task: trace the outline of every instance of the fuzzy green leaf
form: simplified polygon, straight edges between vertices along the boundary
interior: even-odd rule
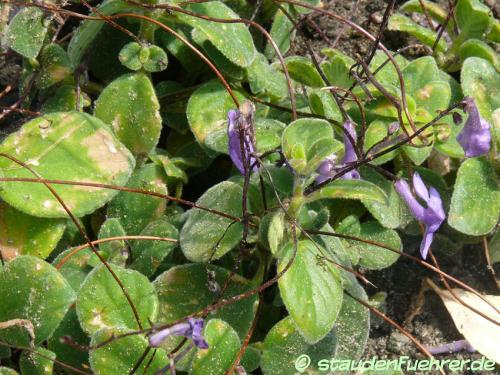
[[[35,7],[27,7],[19,10],[10,23],[5,36],[6,41],[10,48],[27,58],[36,58],[42,47],[47,31],[47,27],[44,20],[44,14],[42,10]]]
[[[102,121],[85,113],[77,112],[51,113],[35,119],[23,125],[21,130],[10,135],[0,144],[0,151],[13,156],[23,161],[44,178],[57,180],[84,181],[122,186],[126,183],[135,164],[132,155],[116,138]],[[33,216],[46,217],[67,217],[67,213],[47,188],[42,184],[11,182],[1,182],[0,187],[0,197],[16,208]],[[90,213],[101,207],[116,195],[116,191],[91,187],[64,185],[53,185],[54,189],[76,217],[80,217]],[[5,177],[22,178],[34,178],[33,174],[12,161],[2,158],[0,162],[0,167]]]
[[[165,211],[167,201],[163,198],[143,194],[128,192],[120,192],[109,204],[107,214],[108,218],[118,218],[125,231],[129,235],[139,235],[142,230],[152,221],[162,217]],[[167,194],[166,178],[162,168],[154,164],[146,164],[141,168],[136,170],[128,182],[127,187],[135,189],[139,189],[154,193]]]
[[[331,182],[322,188],[309,195],[307,199],[309,202],[321,199],[355,199],[378,202],[382,204],[387,204],[387,197],[383,190],[376,185],[368,181],[360,180],[337,179],[337,180]]]
[[[292,318],[289,316],[279,322],[268,332],[263,344],[262,365],[262,370],[265,375],[287,375],[296,373],[297,368],[305,368],[308,361],[307,356],[310,360],[310,364],[304,374],[310,374],[319,373],[318,362],[322,359],[328,359],[332,357],[334,353],[336,345],[336,338],[333,332],[328,333],[322,340],[312,345],[306,342],[296,327]]]
[[[62,236],[66,226],[64,220],[60,219],[42,219],[27,215],[15,209],[3,202],[0,202],[0,253],[4,261],[10,260],[19,255],[32,255],[44,259],[48,256],[55,247]]]
[[[111,126],[116,135],[124,144],[128,148],[135,154],[147,154],[157,145],[162,125],[162,120],[159,111],[160,106],[153,86],[149,78],[145,74],[137,73],[122,76],[112,82],[104,89],[96,102],[94,112],[95,116]]]
[[[196,208],[192,208],[190,212],[187,220],[180,233],[180,242],[181,248],[185,256],[190,260],[196,262],[204,262],[217,259],[221,257],[237,245],[241,238],[242,232],[242,224],[225,217]],[[196,202],[198,206],[210,208],[224,213],[238,217],[242,216],[242,187],[232,182],[224,181],[208,189]]]
[[[2,295],[2,302],[0,306],[0,321],[4,322],[13,319],[24,319],[29,320],[33,323],[35,338],[35,344],[39,344],[49,338],[62,320],[71,303],[75,300],[75,293],[63,276],[51,265],[38,258],[30,256],[19,256],[0,269],[0,295]],[[0,331],[0,336],[3,341],[19,346],[30,346],[30,341],[28,336],[24,334],[22,328],[13,327]]]
[[[78,293],[76,305],[76,309],[81,326],[86,333],[91,335],[100,330],[122,328],[138,329],[138,325],[131,308],[120,286],[105,266],[101,265],[97,267],[87,276]],[[115,265],[109,265],[120,280],[136,308],[140,321],[144,326],[155,319],[158,311],[158,298],[153,286],[146,277],[139,272],[122,268]]]
[[[471,158],[462,163],[458,171],[454,189],[452,197],[448,220],[449,225],[461,232],[466,234],[475,236],[484,235],[490,232],[495,226],[500,215],[500,193],[498,189],[498,183],[494,169],[490,162],[484,158]]]
[[[200,264],[186,264],[173,267],[159,276],[154,282],[154,286],[158,294],[159,300],[159,308],[158,321],[169,323],[174,322],[188,315],[199,311],[217,301],[218,297],[217,293],[209,290],[207,286],[207,269],[215,274],[215,281],[221,288],[229,276],[229,271],[216,266]],[[242,339],[250,327],[254,316],[257,297],[254,295],[218,309],[209,316],[219,318],[229,323],[236,330]],[[234,275],[225,293],[226,298],[246,292],[252,289],[251,282],[238,275]]]
[[[310,240],[298,241],[295,257],[292,264],[288,270],[278,281],[281,297],[297,328],[301,333],[306,342],[313,344],[325,337],[332,328],[342,305],[342,288],[339,271],[335,265],[320,257],[328,254],[323,248],[321,252]],[[294,256],[294,244],[288,243],[282,251],[283,256],[278,262],[278,272],[281,272]]]
[[[215,375],[222,374],[230,368],[234,359],[238,353],[240,345],[240,341],[238,335],[230,325],[222,320],[218,319],[211,319],[205,327],[203,335],[208,344],[208,349],[198,349],[193,359],[190,372],[191,375]]]
[[[282,141],[282,147],[284,155],[294,170],[298,173],[304,175],[308,175],[314,172],[322,161],[327,157],[341,149],[341,143],[335,140],[333,134],[333,128],[327,121],[319,119],[299,119],[289,124],[283,132]]]
[[[251,34],[244,23],[219,23],[201,19],[180,13],[176,13],[177,17],[191,26],[199,32],[203,33],[209,41],[233,63],[242,67],[247,67],[252,63],[256,55],[256,51]],[[226,19],[236,19],[240,17],[225,4],[219,1],[210,1],[202,3],[193,3],[185,6],[185,9],[195,13],[211,17]]]
[[[132,335],[111,342],[90,352],[90,363],[94,374],[104,375],[129,374],[148,347],[148,342],[144,337],[137,335]],[[158,371],[169,363],[165,350],[157,349],[148,353],[143,360],[136,372],[142,375],[153,375]],[[113,329],[104,329],[97,332],[92,336],[91,345],[93,346],[108,340],[112,337],[127,332],[123,329],[111,330]]]

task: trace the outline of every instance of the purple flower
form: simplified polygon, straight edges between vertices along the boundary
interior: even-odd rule
[[[163,341],[165,341],[167,337],[172,336],[183,336],[192,340],[197,347],[201,349],[208,349],[208,343],[203,339],[202,332],[204,324],[203,319],[188,318],[187,322],[179,323],[174,325],[170,327],[157,332],[149,336],[149,345],[152,347],[159,347]]]
[[[483,155],[489,152],[491,139],[490,124],[480,116],[478,109],[472,97],[465,97],[464,102],[464,111],[469,115],[463,128],[457,136],[457,140],[463,149],[466,157],[474,157]]]
[[[427,347],[427,350],[433,355],[449,353],[455,353],[460,351],[465,350],[470,353],[474,353],[476,350],[472,347],[468,341],[464,339],[464,340],[453,341],[449,343],[440,346],[434,347]]]
[[[331,155],[321,162],[317,170],[319,174],[314,181],[318,184],[329,179],[334,177],[338,170],[345,167],[350,163],[355,162],[358,160],[354,145],[352,141],[356,142],[357,136],[354,125],[355,124],[348,120],[343,124],[344,132],[343,139],[345,152],[341,164],[336,165],[337,158],[335,153]],[[354,169],[339,177],[345,179],[360,179],[359,172]],[[348,133],[352,140],[348,137],[346,133]]]
[[[413,176],[413,186],[417,195],[427,204],[425,208],[413,195],[409,185],[406,181],[401,179],[396,181],[395,187],[400,196],[405,200],[411,211],[414,217],[425,225],[425,231],[420,248],[420,252],[423,259],[426,259],[428,251],[432,242],[434,234],[440,227],[446,216],[442,204],[441,198],[437,190],[433,187],[427,188],[419,175],[416,171]]]
[[[256,159],[251,154],[255,153],[255,146],[250,131],[251,126],[239,110],[230,110],[228,113],[228,136],[229,140],[228,145],[228,149],[230,157],[236,167],[243,176],[248,167],[252,171],[256,171],[257,169]]]

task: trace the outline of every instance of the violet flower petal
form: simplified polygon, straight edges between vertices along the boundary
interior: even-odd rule
[[[464,340],[459,340],[435,347],[427,347],[427,350],[433,355],[448,353],[454,353],[458,352],[462,350],[466,350],[467,352],[472,353],[477,352],[467,340],[463,339]]]
[[[200,348],[204,349],[208,348],[208,343],[203,339],[202,332],[204,324],[203,319],[189,318],[187,322],[178,323],[168,328],[159,331],[149,336],[149,345],[152,347],[158,347],[170,336],[183,336],[190,339]]]
[[[243,160],[243,154],[245,155],[245,159],[248,160],[251,167],[251,171],[257,171],[256,158],[250,155],[255,152],[255,146],[253,143],[251,138],[246,129],[241,129],[242,125],[240,119],[242,114],[237,110],[230,110],[228,113],[228,149],[229,155],[235,166],[239,170],[241,174],[245,175],[245,166]],[[240,131],[244,131],[243,138],[243,143],[241,138]]]
[[[192,326],[192,333],[191,337],[196,346],[201,349],[206,349],[209,347],[208,344],[203,337],[202,333],[204,324],[204,321],[201,319],[196,319],[190,318],[189,321]]]
[[[413,186],[417,195],[423,200],[426,202],[430,199],[429,194],[429,192],[422,179],[420,175],[416,172],[413,175],[413,181],[412,179]]]
[[[486,120],[481,117],[478,109],[473,98],[469,97],[464,98],[465,103],[464,110],[469,115],[462,129],[456,139],[463,149],[466,157],[474,157],[483,155],[489,152],[490,148],[491,138],[490,124]]]
[[[425,209],[416,199],[413,195],[409,185],[404,179],[400,179],[395,182],[395,189],[405,201],[410,209],[410,210],[415,218],[420,221],[423,221]]]
[[[433,240],[434,235],[434,231],[429,230],[429,228],[426,228],[420,246],[420,252],[422,259],[426,260],[428,252]]]
[[[342,163],[345,164],[351,162],[357,161],[358,159],[354,146],[352,142],[344,132],[343,138],[345,150],[344,159],[343,157]],[[348,133],[354,142],[356,142],[357,136],[355,128],[354,123],[348,120],[349,121],[344,122],[343,127],[346,133]]]
[[[345,152],[342,161],[342,167],[346,166],[349,163],[356,162],[358,159],[355,149],[355,147],[345,132],[343,137]],[[343,127],[350,136],[355,143],[357,139],[357,136],[354,123],[348,120],[349,121],[344,122]],[[361,179],[359,172],[354,169],[341,176],[342,179]]]
[[[420,247],[420,252],[423,259],[426,259],[430,247],[433,240],[434,234],[440,227],[446,216],[443,207],[441,198],[438,191],[433,187],[427,188],[418,173],[415,173],[413,177],[413,186],[418,196],[424,200],[427,206],[425,207],[414,197],[408,184],[405,180],[398,180],[395,184],[395,189],[405,201],[410,209],[414,217],[425,225],[425,232]]]

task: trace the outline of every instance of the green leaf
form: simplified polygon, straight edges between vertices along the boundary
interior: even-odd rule
[[[162,274],[153,282],[159,298],[159,312],[157,321],[168,323],[174,322],[188,315],[199,311],[212,304],[218,300],[218,294],[209,290],[207,286],[207,270],[214,273],[216,282],[221,288],[231,273],[227,270],[216,266],[200,264],[186,264],[175,266]],[[209,316],[219,318],[229,323],[243,339],[250,327],[254,316],[257,299],[255,295],[219,308]],[[251,290],[252,286],[249,281],[236,274],[232,277],[231,281],[224,295],[226,299]]]
[[[328,257],[328,253],[323,249],[322,253],[310,240],[298,241],[295,257],[292,264],[288,270],[278,281],[281,297],[298,330],[300,331],[306,342],[313,344],[325,337],[332,328],[340,310],[342,302],[342,287],[339,272],[335,265],[319,257],[324,256]],[[283,256],[278,262],[278,272],[282,271],[292,258],[294,254],[294,244],[288,243],[282,251]]]
[[[394,87],[398,87],[400,83],[396,68],[389,60],[375,75],[375,78],[385,85],[390,85]],[[388,60],[387,55],[381,51],[377,50],[369,66],[373,73],[384,63]],[[395,55],[394,58],[400,69],[404,69],[408,64],[408,60],[401,55]]]
[[[433,118],[437,115],[437,111],[446,109],[449,106],[451,98],[451,89],[448,82],[442,80],[440,71],[433,57],[428,56],[416,59],[409,63],[403,70],[403,74],[406,90],[416,102],[418,108],[422,107],[427,110],[431,117],[429,120]]]
[[[247,373],[252,372],[256,370],[260,367],[261,359],[261,352],[260,350],[256,348],[257,344],[252,345],[251,343],[246,349],[241,360],[241,365],[246,369]]]
[[[98,119],[87,114],[78,112],[48,114],[30,121],[23,125],[22,129],[5,138],[0,147],[0,151],[13,156],[25,162],[44,178],[57,180],[84,181],[122,186],[126,183],[135,164],[133,157],[127,149],[118,141],[105,124]],[[0,197],[16,208],[33,216],[46,217],[67,217],[67,213],[53,195],[43,184],[11,182],[1,182],[0,187]],[[64,185],[53,185],[53,188],[76,216],[80,217],[90,213],[101,207],[116,195],[116,191],[91,187]],[[33,174],[12,161],[2,158],[0,162],[0,167],[5,177],[20,178],[34,178]]]
[[[270,36],[276,44],[281,54],[285,54],[289,50],[291,43],[295,36],[296,31],[293,24],[281,9],[277,9],[270,31]],[[267,41],[265,51],[265,55],[270,59],[277,57],[275,50],[269,41]],[[290,8],[289,4],[282,4],[283,8],[288,12],[290,12]]]
[[[27,58],[36,58],[42,47],[47,31],[47,27],[43,11],[35,7],[27,7],[19,10],[10,23],[5,36],[5,39],[9,47],[23,56]]]
[[[457,23],[460,30],[459,37],[455,43],[462,42],[470,38],[476,38],[480,39],[488,28],[489,27],[490,19],[489,15],[490,9],[479,0],[459,0],[455,11]]]
[[[72,346],[61,340],[65,337],[70,336],[74,342],[81,346],[89,345],[90,341],[88,337],[83,331],[78,320],[75,308],[71,308],[66,315],[48,342],[47,348],[56,354],[58,360],[75,367],[83,370],[88,364],[88,353]]]
[[[105,23],[100,20],[86,20],[77,28],[71,39],[67,49],[70,60],[73,66],[78,66],[88,47],[90,46]],[[134,5],[120,0],[107,0],[98,6],[95,13],[90,14],[90,16],[108,16],[122,12],[132,11],[137,8]]]
[[[359,265],[368,269],[383,269],[393,264],[399,258],[399,254],[384,248],[374,245],[352,240],[347,240],[348,244],[356,249],[360,255],[360,260]],[[400,251],[402,250],[402,244],[399,236],[396,231],[381,226],[378,222],[370,221],[371,222],[362,223],[360,233],[356,236],[365,240],[376,242]]]
[[[148,72],[158,72],[166,69],[168,64],[168,59],[167,55],[163,49],[154,45],[142,45],[136,42],[130,42],[121,49],[118,58],[123,65],[131,70],[137,71],[138,70],[143,69]]]
[[[253,93],[257,95],[268,95],[275,100],[286,98],[288,95],[288,89],[286,79],[283,73],[273,68],[268,62],[266,57],[259,52],[253,62],[246,70],[248,82]]]
[[[119,285],[105,265],[97,266],[87,277],[78,293],[76,305],[76,309],[81,326],[86,333],[91,335],[102,329],[110,329],[123,328],[138,329],[138,325],[128,301]],[[136,308],[140,321],[144,325],[155,319],[158,311],[158,298],[153,286],[146,277],[139,272],[122,268],[111,264],[110,266],[123,285]]]
[[[282,147],[284,155],[294,170],[301,175],[308,175],[314,172],[323,160],[341,148],[341,143],[335,140],[333,134],[333,128],[327,121],[319,119],[299,119],[289,124],[283,132],[282,141]]]
[[[485,37],[489,40],[498,43],[500,43],[500,21],[495,18],[491,17],[491,28]]]
[[[190,372],[191,375],[213,375],[222,374],[230,368],[240,348],[240,341],[238,335],[231,326],[222,320],[218,319],[211,319],[205,327],[203,335],[209,345],[208,349],[198,349],[193,359]]]
[[[282,134],[286,126],[285,124],[277,120],[268,118],[259,118],[259,117],[255,119],[255,127],[256,147],[260,153],[268,152],[277,148],[281,145]]]
[[[283,242],[285,235],[285,214],[281,211],[276,211],[268,214],[263,218],[260,224],[259,229],[259,240],[262,245],[266,248],[270,250],[273,255],[277,255],[277,253]]]
[[[363,354],[369,336],[370,328],[370,311],[359,302],[348,295],[344,295],[343,303],[333,330],[337,339],[337,343],[334,357],[337,360],[359,360]],[[367,297],[363,289],[359,286],[359,291],[355,297],[366,301]]]
[[[191,96],[188,102],[186,111],[189,124],[192,131],[197,141],[202,145],[206,146],[215,151],[223,153],[227,153],[227,138],[223,139],[227,136],[227,112],[235,108],[235,104],[226,90],[218,81],[209,81],[197,89]],[[220,132],[222,135],[219,142],[210,141],[209,136],[216,132]],[[236,91],[235,93],[237,98],[241,103],[244,99],[244,96]]]
[[[105,375],[129,374],[137,363],[149,345],[147,341],[144,337],[137,335],[131,335],[111,342],[94,350],[90,351],[90,363],[94,374]],[[137,373],[143,375],[153,375],[158,371],[169,363],[165,350],[157,349],[148,353],[137,370]],[[97,332],[92,336],[91,345],[94,346],[106,341],[114,336],[128,332],[124,329],[104,329]]]
[[[224,77],[239,81],[243,80],[245,76],[245,72],[243,68],[237,65],[232,62],[210,42],[206,35],[198,29],[193,29],[191,32],[191,36],[193,40],[196,44],[202,48],[206,55],[214,64],[217,67]]]
[[[442,7],[438,4],[430,1],[424,0],[410,0],[403,4],[399,9],[405,12],[416,12],[424,14],[424,8],[426,13],[440,24],[444,24],[447,17],[448,12]],[[453,17],[448,21],[447,29],[452,29],[452,27],[454,22]],[[424,7],[422,10],[422,3]]]
[[[218,23],[194,17],[180,13],[176,13],[177,18],[193,27],[198,32],[203,33],[210,42],[225,56],[233,63],[242,67],[247,67],[252,63],[256,55],[256,51],[251,34],[244,23]],[[185,9],[195,13],[211,17],[226,19],[236,19],[240,17],[225,4],[219,1],[211,1],[204,3],[194,3],[185,6]]]
[[[286,65],[291,78],[296,81],[310,87],[321,87],[326,86],[324,82],[311,60],[305,57],[301,56],[290,56],[285,59]]]
[[[75,248],[71,248],[59,254],[53,262],[53,265],[57,267],[61,273],[75,291],[78,292],[86,277],[92,269],[89,261],[93,255],[92,249],[88,248],[83,249],[74,254],[70,258],[66,258],[65,263],[61,265],[62,262]]]
[[[173,55],[181,64],[184,69],[191,74],[198,73],[206,67],[200,57],[193,52],[187,45],[175,36],[161,29],[156,31],[155,36],[165,49]],[[161,22],[167,26],[174,28],[177,33],[189,41],[192,28],[187,25],[183,25],[176,22],[172,22],[172,18],[160,17]]]
[[[32,255],[44,259],[49,255],[63,235],[66,226],[64,220],[56,219],[42,219],[27,215],[15,209],[3,202],[0,202],[0,253],[3,260],[8,261],[19,255]]]
[[[44,47],[40,55],[41,70],[36,82],[38,88],[43,89],[47,88],[65,79],[73,70],[73,68],[66,52],[62,47],[56,44],[50,44]]]
[[[305,340],[297,329],[292,318],[289,316],[279,322],[268,332],[263,344],[262,363],[261,367],[264,375],[286,375],[295,374],[298,368],[304,367],[307,362],[307,355],[310,360],[310,364],[303,373],[308,374],[314,374],[319,373],[318,362],[323,359],[329,359],[333,357],[336,345],[336,338],[333,332],[328,333],[324,338],[315,344],[311,345]]]
[[[370,168],[362,168],[362,179],[371,182],[383,190],[387,197],[387,201],[383,203],[377,201],[361,199],[362,202],[375,219],[376,219],[385,227],[394,229],[398,227],[403,228],[412,221],[412,217],[406,205],[395,190],[393,183],[382,176],[382,175]]]
[[[120,192],[108,205],[107,218],[118,218],[125,231],[129,235],[139,235],[142,230],[152,221],[158,219],[164,215],[167,201],[163,198],[143,194],[128,192]],[[154,193],[167,194],[167,189],[165,175],[162,168],[153,163],[144,165],[144,166],[136,170],[128,182],[127,187],[135,189],[139,189]]]
[[[470,39],[463,43],[460,47],[459,54],[462,61],[464,61],[469,57],[479,57],[486,60],[495,67],[496,71],[500,70],[500,63],[498,55],[494,49],[484,42],[480,40],[476,39]]]
[[[77,107],[77,92],[76,87],[69,85],[65,85],[58,87],[56,92],[45,101],[42,107],[41,112],[45,113],[60,112],[66,112],[75,110]],[[78,107],[81,112],[84,108],[91,106],[91,101],[88,95],[84,92],[80,91],[80,99]]]
[[[102,92],[95,104],[95,108],[94,112],[95,116],[111,126],[118,138],[135,154],[147,154],[157,145],[162,125],[161,117],[159,111],[160,106],[153,86],[150,80],[145,74],[138,73],[121,76],[109,84]]]
[[[416,38],[423,43],[431,47],[433,46],[438,35],[433,31],[420,25],[412,20],[412,19],[403,15],[396,13],[389,18],[388,29],[394,31],[399,31],[408,33]],[[446,43],[442,37],[437,44],[436,51],[441,52],[445,52],[447,48]]]
[[[331,182],[322,188],[314,192],[307,197],[307,201],[309,202],[321,199],[356,199],[360,200],[378,202],[382,204],[387,204],[387,197],[383,190],[376,185],[368,181],[351,179],[338,179]]]
[[[498,190],[498,182],[496,178],[494,169],[490,162],[484,158],[471,158],[464,161],[457,172],[457,176],[452,197],[448,220],[449,225],[459,231],[466,234],[475,236],[484,235],[490,232],[495,226],[500,215],[500,193]]]
[[[475,101],[480,113],[487,121],[492,122],[492,114],[495,109],[500,107],[500,76],[493,66],[487,61],[478,57],[470,57],[464,61],[461,72],[461,84],[464,95],[473,97]]]
[[[177,245],[177,242],[155,241],[144,241],[138,240],[131,243],[131,251],[133,260],[130,267],[140,272],[149,277],[153,275],[162,262],[171,252]],[[155,236],[165,238],[170,238],[174,240],[178,239],[178,231],[176,227],[165,219],[161,219],[151,222],[145,227],[141,233],[142,236]]]
[[[115,240],[108,242],[103,242],[99,244],[99,249],[102,255],[106,260],[124,267],[127,256],[123,254],[124,250],[126,251],[126,245],[124,240]],[[111,237],[125,236],[126,233],[119,219],[115,218],[106,219],[99,229],[98,236],[98,240],[99,240]],[[94,266],[101,263],[100,259],[95,255],[93,255],[91,261],[91,265]]]
[[[351,67],[355,64],[354,60],[348,56],[336,50],[330,49],[323,49],[322,53],[327,55],[329,58],[329,60],[322,63],[321,66],[322,69],[329,82],[337,87],[348,88],[354,83],[354,78],[352,78],[349,72]]]
[[[10,368],[5,367],[1,366],[0,369],[0,375],[18,375],[20,374],[16,371]]]
[[[378,119],[370,123],[366,131],[364,143],[364,150],[365,152],[372,148],[372,147],[385,139],[387,139],[388,129],[389,126],[392,122],[386,119]],[[380,165],[385,163],[391,160],[398,154],[398,150],[394,150],[372,160],[372,164],[376,165]],[[383,147],[375,146],[370,152],[370,154],[376,154],[386,149],[391,146]],[[396,136],[395,134],[393,138]]]
[[[22,375],[49,375],[53,373],[54,361],[56,357],[55,353],[42,347],[34,348],[35,352],[23,351],[20,357],[19,362]],[[39,352],[42,355],[38,355]]]
[[[34,326],[35,344],[39,344],[50,337],[63,318],[70,305],[75,299],[75,293],[65,279],[54,267],[40,259],[30,256],[19,256],[0,269],[0,295],[2,295],[2,302],[0,306],[0,321],[5,321],[13,319],[23,319],[30,320]],[[7,329],[0,330],[0,337],[4,341],[17,346],[29,346],[30,342],[27,335],[21,333],[21,328],[15,327]]]
[[[218,259],[237,245],[241,239],[242,231],[242,224],[216,214],[196,208],[192,208],[189,212],[187,220],[180,233],[180,242],[181,248],[185,256],[190,260],[194,262],[203,262]],[[238,217],[242,216],[242,187],[232,182],[224,181],[210,188],[197,200],[196,204],[201,207],[205,207]]]
[[[322,90],[315,90],[310,92],[309,97],[309,101],[312,112],[319,115],[323,116],[331,120],[336,121],[340,123],[342,122],[342,115],[333,97],[330,92]]]

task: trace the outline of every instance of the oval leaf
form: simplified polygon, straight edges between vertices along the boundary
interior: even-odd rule
[[[145,338],[137,335],[131,335],[111,342],[101,347],[90,352],[90,362],[92,369],[95,374],[102,375],[129,374],[148,347],[148,343]],[[137,374],[148,375],[154,375],[158,371],[169,363],[165,350],[157,349],[146,354],[137,370]],[[91,345],[93,346],[108,340],[112,337],[127,331],[122,329],[118,330],[104,329],[92,335]]]
[[[132,155],[116,138],[102,121],[85,113],[75,112],[46,114],[23,125],[22,129],[6,138],[0,146],[0,151],[22,160],[44,178],[57,180],[84,181],[122,186],[126,183],[135,164]],[[0,186],[0,197],[16,208],[33,216],[46,217],[67,217],[67,213],[53,195],[43,184],[11,182],[2,182]],[[90,187],[66,185],[52,186],[76,217],[81,217],[94,211],[109,201],[117,192],[112,190]],[[19,165],[5,158],[0,158],[0,167],[5,177],[20,178],[24,177],[33,178],[33,174]]]
[[[489,233],[495,226],[500,215],[500,193],[498,190],[498,183],[495,176],[495,172],[491,164],[484,158],[472,158],[466,160],[459,168],[452,197],[448,220],[449,225],[461,232],[470,235],[477,236]]]
[[[318,362],[323,359],[332,358],[336,345],[336,338],[334,333],[330,332],[325,338],[313,345],[308,344],[297,329],[292,318],[288,316],[276,324],[268,333],[264,341],[261,367],[264,375],[284,375],[295,374],[298,368],[305,369],[302,373],[311,374],[319,373]],[[310,365],[306,366],[307,362]]]
[[[19,255],[32,255],[44,259],[49,256],[51,252],[56,246],[63,234],[66,226],[64,220],[54,219],[42,219],[27,215],[15,209],[3,202],[0,202],[0,253],[3,260],[8,261]]]
[[[215,274],[215,281],[221,288],[229,276],[229,271],[216,266],[199,264],[187,264],[176,266],[160,275],[154,282],[160,302],[158,321],[167,323],[174,322],[188,315],[199,311],[218,300],[218,294],[210,291],[207,286],[207,269]],[[228,322],[238,333],[243,338],[251,324],[254,314],[254,309],[257,299],[256,295],[217,309],[212,316]],[[235,274],[224,295],[226,298],[243,293],[252,289],[251,282]]]
[[[279,279],[278,283],[281,296],[286,307],[299,331],[300,331],[306,342],[313,344],[325,337],[332,328],[342,305],[342,287],[339,272],[335,265],[320,257],[328,254],[324,249],[322,254],[311,241],[300,241],[297,245],[297,251],[292,264],[286,273]],[[278,266],[279,273],[287,265],[294,253],[294,245],[290,242],[282,251],[284,255],[279,261]]]
[[[0,321],[4,322],[13,319],[25,319],[31,321],[34,328],[35,344],[41,343],[50,337],[63,318],[70,305],[75,299],[75,293],[63,276],[51,265],[37,258],[30,256],[20,256],[9,262],[0,270],[0,295],[2,295],[2,302],[0,306]],[[0,330],[0,336],[2,340],[17,346],[30,346],[29,338],[22,333],[21,328],[14,327],[8,329]]]
[[[244,23],[219,23],[201,19],[181,13],[176,13],[177,17],[191,26],[199,32],[203,33],[210,42],[226,57],[234,64],[243,67],[248,67],[253,61],[256,55],[256,51],[251,34]],[[186,9],[195,13],[211,17],[226,19],[236,19],[241,18],[233,10],[223,3],[219,1],[211,1],[202,3],[192,3],[186,6]]]
[[[96,102],[94,113],[96,117],[109,124],[119,139],[135,154],[148,154],[157,144],[159,139],[162,123],[161,117],[159,111],[160,106],[153,86],[149,78],[145,74],[139,73],[121,76],[112,82],[104,89]]]
[[[338,179],[331,182],[319,190],[314,192],[307,197],[307,201],[309,202],[321,199],[355,199],[367,201],[378,202],[382,204],[387,204],[387,197],[383,190],[373,183],[365,180],[358,180]]]
[[[91,335],[102,329],[117,328],[124,328],[137,329],[138,325],[131,308],[122,290],[107,268],[102,265],[97,267],[87,276],[78,293],[76,309],[81,326],[87,334]],[[135,306],[140,319],[143,326],[155,319],[158,308],[158,298],[153,286],[145,276],[136,271],[125,269],[114,265],[110,265],[128,293]]]
[[[242,232],[242,224],[216,214],[200,209],[194,208],[190,210],[188,218],[181,231],[180,236],[180,242],[181,248],[185,256],[190,260],[196,262],[204,262],[217,259],[221,257],[237,245],[241,238]],[[206,207],[238,217],[242,216],[242,198],[243,188],[234,182],[224,181],[207,190],[195,203],[199,206]]]
[[[211,319],[205,327],[203,335],[209,345],[208,349],[198,349],[193,359],[190,375],[216,375],[225,373],[231,366],[239,350],[240,345],[240,341],[238,336],[231,326],[222,320],[218,319]]]

